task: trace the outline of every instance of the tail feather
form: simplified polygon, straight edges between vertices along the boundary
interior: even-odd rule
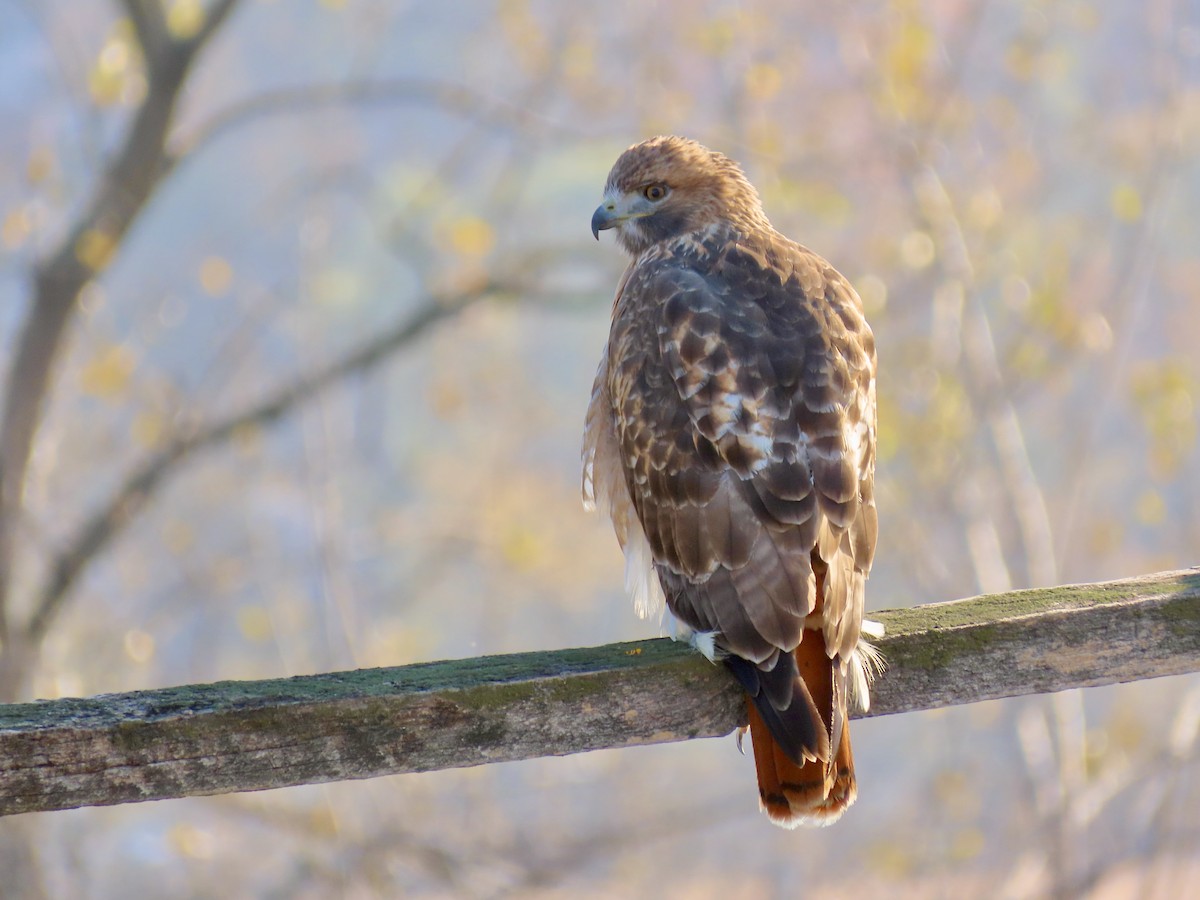
[[[747,704],[752,742],[759,784],[761,808],[773,823],[791,829],[801,825],[819,826],[833,823],[853,801],[856,793],[848,735],[843,734],[833,768],[821,760],[811,760],[797,766],[773,739],[754,703],[748,699]]]
[[[849,731],[848,696],[853,693],[860,708],[867,709],[870,680],[883,668],[882,655],[862,638],[846,660],[829,654],[823,632],[824,591],[826,570],[814,550],[813,559],[816,578],[816,602],[809,618],[817,627],[804,629],[801,641],[791,653],[781,653],[772,668],[766,670],[732,654],[724,659],[747,693],[747,713],[763,811],[776,824],[792,829],[800,825],[826,825],[834,823],[856,799],[856,783]],[[871,622],[863,631],[874,636],[882,635],[882,627]]]
[[[796,657],[791,654],[780,654],[774,669],[765,670],[746,660],[732,655],[724,658],[724,662],[737,678],[755,708],[764,732],[770,734],[783,753],[795,766],[808,760],[827,759],[831,756],[829,729],[809,688],[796,666]]]
[[[837,663],[826,656],[818,634],[810,633],[794,653],[805,695],[814,699],[815,727],[825,739],[821,754],[809,754],[809,758],[796,759],[777,737],[771,718],[778,718],[778,711],[771,710],[765,694],[747,696],[749,727],[757,772],[762,809],[774,823],[789,828],[805,825],[828,825],[837,820],[856,798],[856,785],[847,716],[845,711],[846,691],[837,689],[840,672],[836,672]]]

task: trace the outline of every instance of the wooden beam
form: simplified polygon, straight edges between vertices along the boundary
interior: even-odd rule
[[[724,669],[663,638],[601,647],[509,655],[252,682],[230,682],[0,706],[0,815],[252,790],[439,769],[728,734],[742,722],[742,696]],[[1120,581],[1015,592],[872,614],[889,632],[878,644],[889,664],[873,690],[871,716],[1200,671],[1200,569],[1191,569]]]

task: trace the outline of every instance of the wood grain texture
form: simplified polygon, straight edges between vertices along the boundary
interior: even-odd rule
[[[0,706],[0,815],[252,790],[438,769],[727,734],[743,722],[743,698],[730,676],[679,644],[657,639],[602,647],[489,657],[254,682],[231,682]],[[885,624],[889,635],[879,642],[889,667],[874,686],[872,716],[1027,694],[1200,671],[1200,570],[1192,569],[1105,583],[1023,591],[870,614]]]

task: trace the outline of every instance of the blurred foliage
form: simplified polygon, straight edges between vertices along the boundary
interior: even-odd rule
[[[1189,4],[884,0],[861,5],[787,2],[400,4],[387,0],[243,0],[191,74],[170,138],[182,156],[128,236],[90,227],[75,238],[74,257],[99,274],[85,287],[46,403],[26,484],[10,612],[29,614],[55,562],[131,471],[177,439],[254,403],[450,296],[482,294],[378,365],[301,396],[280,419],[249,422],[174,468],[143,510],[117,506],[110,542],[89,561],[27,675],[30,696],[76,694],[611,641],[647,634],[621,595],[621,560],[608,527],[578,509],[578,438],[622,258],[609,241],[594,245],[586,227],[611,162],[625,145],[657,131],[684,132],[743,162],[777,227],[826,256],[860,288],[880,350],[880,552],[868,596],[879,608],[1049,581],[1089,581],[1193,564],[1200,541],[1200,468],[1197,464],[1200,20]],[[960,896],[1180,896],[1198,875],[1197,682],[1177,679],[858,724],[860,802],[833,830],[778,834],[755,811],[752,767],[722,740],[297,790],[40,816],[23,827],[46,896],[792,896]],[[71,229],[152,85],[126,3],[60,0],[0,3],[0,353],[13,357],[36,265]],[[207,18],[202,0],[163,0],[164,24],[174,41],[196,36]]]

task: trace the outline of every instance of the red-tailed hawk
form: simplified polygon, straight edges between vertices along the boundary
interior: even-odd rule
[[[847,716],[848,689],[864,703],[874,648],[860,642],[866,581],[876,546],[877,520],[873,491],[876,435],[876,357],[873,337],[853,287],[821,257],[774,231],[755,191],[735,162],[690,140],[669,136],[634,144],[617,159],[591,223],[594,235],[611,228],[632,259],[617,288],[609,339],[597,372],[584,437],[584,497],[609,513],[626,558],[626,585],[643,617],[665,603],[703,653],[726,664],[744,688],[762,806],[773,822],[786,826],[831,823],[854,801],[856,790]]]

